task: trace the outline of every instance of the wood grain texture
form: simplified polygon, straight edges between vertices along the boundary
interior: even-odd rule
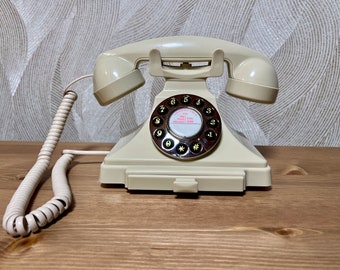
[[[273,187],[270,191],[249,190],[243,195],[227,195],[209,194],[201,195],[197,198],[179,197],[172,194],[156,193],[128,193],[124,188],[102,188],[97,180],[101,157],[87,156],[76,158],[69,173],[69,180],[73,191],[75,202],[71,210],[58,221],[37,233],[25,238],[12,238],[2,230],[0,234],[0,269],[203,269],[340,269],[340,148],[270,147],[258,147],[268,160],[273,172]],[[33,164],[41,143],[0,142],[0,214],[3,215],[7,203],[27,171]],[[62,148],[107,150],[112,146],[107,144],[61,143],[55,153],[60,153]],[[46,180],[31,206],[37,207],[51,197],[51,182]]]

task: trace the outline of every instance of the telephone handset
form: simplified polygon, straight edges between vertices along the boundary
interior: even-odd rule
[[[171,190],[177,192],[219,191],[244,191],[247,186],[256,186],[267,187],[271,185],[270,169],[266,161],[245,137],[227,127],[220,117],[215,99],[208,91],[205,80],[209,77],[221,76],[226,62],[229,76],[226,88],[227,93],[236,97],[256,102],[271,103],[275,101],[278,91],[277,76],[268,58],[255,51],[233,43],[211,38],[187,36],[158,38],[127,45],[101,54],[97,59],[94,75],[94,94],[101,105],[106,105],[126,95],[144,84],[144,79],[138,68],[139,61],[149,61],[150,75],[166,77],[166,81],[162,92],[156,96],[151,115],[146,123],[135,133],[121,139],[104,160],[101,166],[100,181],[106,184],[123,184],[129,190]]]
[[[75,80],[66,87],[63,100],[56,114],[49,132],[35,163],[18,188],[7,207],[3,220],[3,228],[13,236],[24,236],[37,231],[42,227],[51,222],[68,209],[72,201],[72,194],[67,181],[66,172],[74,156],[83,154],[106,155],[101,167],[99,179],[102,184],[123,184],[128,190],[167,190],[182,193],[194,193],[202,191],[242,192],[248,187],[271,187],[270,168],[264,158],[250,142],[241,134],[227,127],[220,117],[215,98],[207,89],[206,82],[207,77],[222,76],[225,62],[228,67],[228,79],[226,91],[230,95],[255,102],[274,103],[278,92],[278,86],[276,74],[268,58],[255,51],[239,45],[217,39],[201,37],[178,36],[148,40],[127,45],[104,53],[98,57],[93,75],[86,75]],[[143,85],[144,79],[137,66],[142,61],[149,61],[150,75],[166,77],[164,90],[156,96],[150,117],[138,130],[120,139],[110,152],[96,151],[63,150],[63,154],[53,168],[51,177],[54,197],[36,210],[25,214],[31,198],[50,162],[52,154],[60,137],[67,118],[77,97],[76,93],[68,88],[81,79],[93,76],[94,84],[94,94],[101,105],[106,105],[120,98]]]
[[[94,73],[94,93],[100,104],[105,105],[110,103],[138,88],[144,84],[144,79],[137,67],[140,61],[150,61],[150,74],[154,76],[161,76],[169,79],[173,78],[183,80],[221,76],[223,72],[223,63],[226,62],[228,66],[229,77],[226,88],[228,94],[244,99],[257,102],[268,103],[274,103],[278,92],[278,85],[276,73],[268,58],[261,54],[248,48],[229,42],[217,39],[203,37],[189,36],[178,36],[153,39],[130,44],[104,53],[100,55],[97,60]],[[167,62],[203,62],[206,61],[210,62],[209,67],[203,67],[195,68],[194,66],[179,68],[168,66],[163,64]]]

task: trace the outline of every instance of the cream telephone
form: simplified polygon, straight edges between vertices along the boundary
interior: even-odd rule
[[[271,172],[266,160],[244,136],[226,126],[219,113],[215,98],[207,89],[206,78],[221,76],[224,71],[224,63],[228,68],[228,78],[226,92],[235,97],[256,102],[267,103],[274,103],[278,92],[277,76],[268,58],[255,51],[233,43],[211,38],[187,36],[176,36],[143,41],[121,47],[101,54],[97,59],[93,77],[95,97],[101,105],[109,104],[142,86],[145,81],[137,65],[143,61],[149,61],[149,71],[152,76],[161,76],[166,79],[163,91],[156,96],[150,117],[137,131],[120,139],[110,152],[93,154],[106,154],[100,170],[100,182],[104,184],[122,184],[129,190],[165,190],[180,193],[195,193],[202,191],[242,192],[248,187],[271,187]],[[38,179],[49,164],[49,158],[59,138],[68,114],[76,98],[76,94],[67,87],[64,99],[58,111],[48,136],[42,148],[36,163],[14,195],[4,216],[3,226],[11,235],[25,235],[38,230],[66,210],[71,203],[71,193],[67,184],[66,171],[74,155],[84,153],[81,151],[66,150],[63,156],[58,160],[52,173],[52,181],[55,197],[41,207],[25,216],[25,212],[30,198],[39,181]],[[24,192],[29,193],[26,200],[18,203]]]
[[[217,39],[198,37],[171,37],[148,40],[132,44],[106,52],[98,57],[94,74],[94,93],[100,104],[104,105],[113,102],[144,84],[144,80],[137,66],[140,61],[150,61],[150,75],[166,77],[164,90],[156,97],[150,118],[137,133],[121,139],[104,160],[101,166],[100,179],[101,183],[124,184],[126,188],[134,190],[172,190],[176,192],[220,191],[244,191],[247,186],[256,186],[267,187],[271,185],[270,169],[266,161],[256,149],[245,138],[229,129],[223,122],[219,114],[215,99],[207,89],[206,78],[222,75],[225,61],[228,67],[229,77],[226,89],[228,94],[244,99],[264,103],[273,103],[277,97],[278,87],[276,74],[268,59],[259,53],[239,45]],[[207,62],[207,66],[195,66],[196,62]],[[179,65],[170,64],[175,62]]]

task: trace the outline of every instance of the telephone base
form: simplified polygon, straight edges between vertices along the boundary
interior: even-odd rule
[[[149,123],[156,117],[150,116],[149,120],[144,123],[139,129],[125,137],[121,138],[105,158],[101,166],[99,179],[102,184],[122,184],[129,190],[157,190],[172,191],[180,193],[196,193],[200,191],[227,192],[243,192],[248,187],[271,187],[271,170],[264,158],[250,142],[247,138],[240,133],[228,128],[221,120],[221,139],[207,155],[194,159],[183,160],[170,157],[155,146],[154,138],[151,138]],[[155,97],[153,112],[161,103],[166,107],[168,99],[184,92],[192,97],[202,97],[206,103],[210,102],[214,108],[218,108],[215,99],[207,89],[205,80],[185,81],[167,80],[163,91]],[[207,138],[200,138],[202,142]],[[163,116],[162,112],[156,111]],[[196,107],[192,110],[198,111]],[[178,102],[182,101],[181,97]]]

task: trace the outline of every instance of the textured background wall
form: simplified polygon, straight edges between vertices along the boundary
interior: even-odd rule
[[[150,0],[126,1],[82,0],[18,1],[0,0],[0,140],[44,140],[52,119],[61,99],[63,88],[72,80],[81,75],[92,73],[96,57],[99,53],[125,44],[150,38],[175,35],[198,35],[219,38],[253,48],[270,57],[277,71],[280,84],[280,92],[276,104],[266,105],[239,100],[226,95],[224,91],[226,76],[216,79],[209,79],[208,85],[217,98],[224,119],[229,125],[242,132],[256,144],[340,146],[339,34],[340,1],[307,1],[299,0],[275,1],[259,0],[255,1],[197,0],[168,0],[162,1]],[[147,81],[144,87],[124,98],[106,107],[100,107],[92,95],[92,81],[87,79],[77,84],[75,88],[80,95],[68,122],[63,137],[67,141],[115,141],[144,121],[150,111],[154,97],[162,88],[163,80],[149,77],[146,63],[142,68]]]

